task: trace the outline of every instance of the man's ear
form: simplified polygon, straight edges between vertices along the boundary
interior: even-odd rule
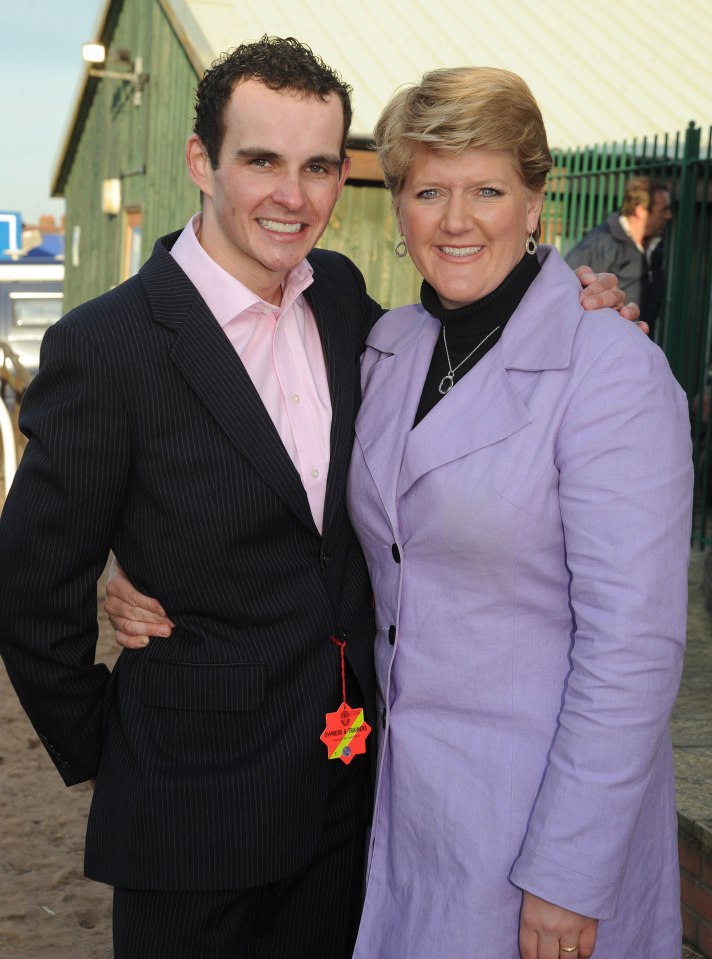
[[[352,161],[350,157],[345,157],[341,165],[337,197],[340,197],[342,191],[351,169]]]
[[[202,194],[212,195],[212,173],[213,169],[206,149],[197,134],[192,134],[188,139],[186,145],[186,162],[189,174],[191,178]]]

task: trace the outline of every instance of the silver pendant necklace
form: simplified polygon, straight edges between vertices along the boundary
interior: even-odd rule
[[[441,395],[447,394],[454,387],[454,375],[457,370],[472,357],[483,344],[496,332],[500,329],[500,324],[489,332],[478,344],[457,366],[453,368],[451,361],[447,344],[445,328],[443,324],[442,334],[448,365],[448,372],[441,380],[438,388]]]

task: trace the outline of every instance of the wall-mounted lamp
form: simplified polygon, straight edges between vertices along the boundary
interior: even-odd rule
[[[103,44],[97,43],[86,43],[82,45],[82,58],[85,62],[97,64],[104,63],[106,56],[106,49]]]
[[[103,65],[107,60],[107,51],[103,44],[97,43],[87,43],[82,45],[82,57],[85,62],[97,65],[89,70],[89,76],[100,78],[113,79],[131,83],[133,87],[133,102],[135,106],[141,105],[142,93],[148,79],[148,74],[143,72],[143,61],[141,56],[134,57],[132,69],[124,71],[104,69]],[[131,67],[131,55],[128,50],[111,48],[109,52],[109,63],[124,63]]]
[[[102,180],[102,197],[101,204],[102,212],[114,216],[121,212],[121,178],[111,178]]]

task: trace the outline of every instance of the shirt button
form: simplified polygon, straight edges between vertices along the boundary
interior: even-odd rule
[[[318,469],[316,468],[315,468],[311,470],[311,475],[314,479],[318,478],[320,474]]]
[[[297,404],[300,402],[300,398],[299,394],[295,393],[293,393],[291,397],[293,404]]]
[[[396,633],[396,629],[395,625],[390,625],[388,633],[389,642],[391,645],[395,645]]]
[[[400,563],[400,553],[397,545],[393,542],[391,549],[393,557],[396,563]]]

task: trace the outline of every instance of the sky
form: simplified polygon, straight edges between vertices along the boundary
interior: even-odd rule
[[[50,184],[85,68],[81,55],[81,44],[91,40],[104,4],[103,0],[0,0],[0,211],[20,212],[25,223],[35,224],[41,214],[50,214],[59,219],[64,212],[64,200],[50,198]]]

